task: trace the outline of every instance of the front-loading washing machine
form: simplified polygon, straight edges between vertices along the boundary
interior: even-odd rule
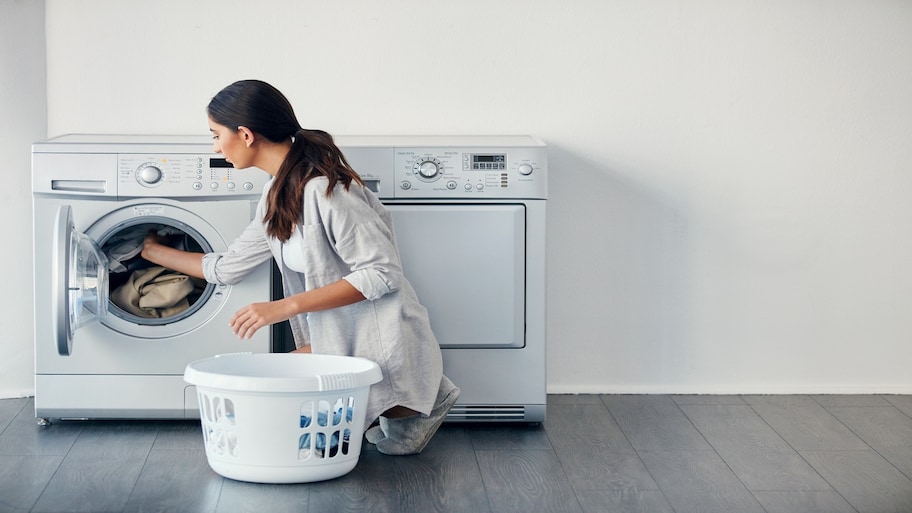
[[[176,247],[200,252],[221,251],[250,223],[268,175],[257,169],[237,170],[214,152],[207,136],[131,136],[67,135],[32,145],[35,315],[35,412],[40,422],[53,418],[199,418],[196,391],[182,380],[186,365],[191,361],[229,352],[270,352],[270,330],[259,330],[250,340],[238,340],[228,325],[233,313],[250,303],[270,301],[272,272],[267,262],[236,286],[219,286],[157,268],[137,255],[144,235],[153,231]]]

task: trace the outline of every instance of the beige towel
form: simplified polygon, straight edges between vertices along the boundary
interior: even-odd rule
[[[187,297],[194,289],[194,285],[189,276],[169,270],[163,267],[152,267],[135,271],[130,276],[127,282],[116,289],[111,293],[111,301],[122,309],[137,316],[149,318],[163,318],[175,315],[190,307]]]

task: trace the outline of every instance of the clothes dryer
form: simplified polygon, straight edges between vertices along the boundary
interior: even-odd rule
[[[270,351],[270,330],[259,330],[251,340],[239,340],[229,329],[229,319],[239,307],[271,299],[271,271],[266,263],[237,286],[219,286],[159,270],[137,255],[146,232],[155,231],[180,248],[206,252],[223,250],[250,223],[268,175],[257,169],[237,170],[213,152],[207,136],[125,136],[67,135],[32,145],[35,315],[35,412],[40,421],[53,418],[199,418],[195,389],[184,382],[183,373],[188,362],[222,353]]]
[[[431,326],[442,349],[444,373],[461,389],[460,397],[445,419],[450,422],[513,422],[536,423],[546,420],[546,210],[548,187],[548,160],[545,142],[530,136],[428,136],[348,136],[335,138],[350,163],[375,190],[392,215],[404,273],[429,313]]]

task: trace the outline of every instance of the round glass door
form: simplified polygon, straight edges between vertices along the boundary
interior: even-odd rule
[[[72,353],[75,331],[80,327],[103,320],[106,316],[109,290],[107,269],[108,261],[106,256],[92,239],[76,231],[70,206],[64,205],[59,208],[55,225],[54,256],[56,263],[53,272],[54,289],[57,297],[53,304],[56,311],[52,315],[56,333],[58,354],[66,356]]]
[[[137,340],[144,339],[168,339],[191,332],[206,324],[222,307],[231,291],[231,287],[207,283],[203,280],[173,272],[144,260],[141,255],[142,241],[151,232],[166,240],[168,245],[182,250],[200,253],[224,251],[227,245],[215,228],[197,214],[181,205],[167,200],[157,200],[154,204],[140,200],[127,203],[101,217],[86,229],[85,233],[105,251],[108,259],[108,314],[103,323],[105,327]]]
[[[166,246],[196,253],[212,252],[212,248],[196,230],[183,223],[159,217],[145,216],[126,220],[110,229],[97,240],[109,261],[109,314],[133,324],[154,326],[174,323],[193,315],[205,304],[215,287],[202,279],[192,277],[152,264],[141,257],[142,244],[146,236],[153,234]]]

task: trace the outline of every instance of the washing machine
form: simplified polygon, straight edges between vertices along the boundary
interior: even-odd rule
[[[49,419],[156,418],[199,418],[195,389],[184,382],[183,373],[188,362],[222,353],[271,351],[271,330],[259,330],[251,340],[238,340],[228,325],[235,311],[251,303],[271,300],[271,265],[266,262],[237,286],[219,286],[158,269],[137,255],[143,234],[154,231],[178,248],[202,252],[221,251],[250,223],[268,175],[257,169],[237,170],[213,151],[208,136],[72,135],[35,143],[32,148],[35,317],[35,413],[40,423]]]

